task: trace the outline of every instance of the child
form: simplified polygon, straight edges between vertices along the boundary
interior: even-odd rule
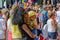
[[[56,40],[57,38],[57,25],[56,21],[55,21],[53,16],[55,15],[51,12],[51,13],[48,14],[49,19],[48,19],[47,23],[48,29],[47,29],[49,40]]]
[[[0,12],[0,40],[5,40],[6,38],[6,26],[5,23],[6,25],[4,18],[1,16],[3,15],[1,11]]]
[[[29,24],[32,31],[32,33],[37,35],[37,29],[38,29],[36,17],[36,12],[32,11],[30,11],[28,12],[29,18]],[[34,40],[38,40],[38,37],[35,37]]]

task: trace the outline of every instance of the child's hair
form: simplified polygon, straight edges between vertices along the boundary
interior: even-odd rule
[[[55,14],[52,12],[50,13],[48,13],[48,17],[50,18]]]
[[[28,14],[29,17],[36,16],[36,12],[34,11],[29,11]]]

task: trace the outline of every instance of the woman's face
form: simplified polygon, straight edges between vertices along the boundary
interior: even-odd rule
[[[28,16],[28,14],[24,14],[24,17],[27,18]]]

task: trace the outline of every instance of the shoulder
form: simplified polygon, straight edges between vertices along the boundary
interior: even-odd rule
[[[48,23],[53,21],[53,19],[48,19],[47,21]]]
[[[50,19],[47,20],[52,21],[54,20],[50,18]]]

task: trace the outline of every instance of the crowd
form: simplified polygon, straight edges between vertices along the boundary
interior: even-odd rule
[[[12,6],[12,8],[11,6],[8,10],[8,8],[4,8],[0,10],[0,40],[60,40],[60,5],[58,2],[55,8],[51,3],[50,5],[48,1],[47,5],[40,6],[38,3],[31,4],[33,3],[27,3],[27,6],[25,7],[22,6],[24,5],[20,2],[17,3],[16,1]]]

